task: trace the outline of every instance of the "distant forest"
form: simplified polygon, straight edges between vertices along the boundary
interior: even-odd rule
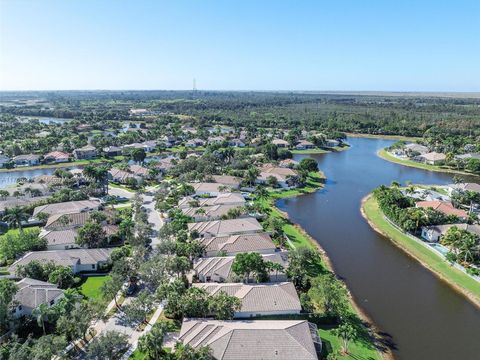
[[[289,92],[228,92],[206,91],[61,91],[57,92],[0,92],[0,112],[4,114],[72,118],[86,121],[130,119],[129,108],[147,108],[160,117],[175,115],[185,115],[198,125],[223,124],[238,127],[273,128],[298,128],[384,135],[424,136],[427,131],[438,134],[463,135],[476,138],[480,135],[480,98],[444,96],[398,95],[392,94],[386,95],[358,94],[354,95]]]

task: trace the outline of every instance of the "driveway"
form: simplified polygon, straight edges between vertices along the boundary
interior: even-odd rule
[[[155,208],[155,203],[154,196],[147,194],[149,191],[147,188],[147,193],[141,195],[143,200],[143,206],[147,211],[148,217],[148,221],[152,226],[154,231],[154,235],[152,237],[152,242],[151,244],[153,248],[158,245],[160,241],[158,237],[158,233],[164,223],[160,216],[159,212]]]
[[[134,192],[129,191],[125,189],[114,187],[110,186],[108,191],[109,195],[123,197],[128,199],[132,199],[135,194]]]

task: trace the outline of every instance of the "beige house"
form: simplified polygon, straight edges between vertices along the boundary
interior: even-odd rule
[[[95,272],[103,265],[107,264],[113,249],[111,248],[99,248],[97,249],[77,249],[63,250],[41,251],[30,252],[26,254],[21,258],[12,264],[8,269],[11,274],[15,274],[18,267],[26,265],[34,260],[38,261],[42,263],[52,262],[56,265],[66,266],[72,269],[73,273],[88,272]]]
[[[417,159],[421,162],[431,165],[440,165],[446,162],[446,155],[442,153],[432,152],[429,153],[420,155],[415,159]]]
[[[74,150],[73,153],[76,159],[81,160],[86,160],[93,159],[97,157],[97,153],[96,148],[90,145],[86,145],[86,146]]]
[[[63,297],[63,290],[60,289],[54,284],[29,278],[25,278],[16,283],[18,289],[14,297],[14,301],[17,305],[13,311],[13,316],[17,318],[25,316],[31,315],[33,310],[39,307],[40,305],[45,304],[50,307],[58,303]]]
[[[273,242],[269,234],[264,232],[264,233],[243,234],[199,239],[205,247],[205,256],[208,257],[216,256],[220,253],[230,256],[234,256],[239,253],[248,252],[257,252],[263,254],[271,254],[277,252],[277,247]]]
[[[179,339],[182,343],[197,348],[205,346],[210,348],[212,357],[217,360],[256,360],[260,359],[269,360],[318,360],[317,353],[321,352],[321,341],[318,336],[317,329],[315,325],[305,320],[266,320],[222,321],[202,319],[185,319],[182,324]]]
[[[192,223],[187,224],[189,232],[198,232],[199,236],[207,238],[210,237],[226,236],[239,234],[243,234],[263,232],[263,228],[257,220],[257,219],[249,217],[250,218],[245,218],[226,220],[220,220]]]
[[[246,284],[242,283],[225,283],[221,284],[213,283],[196,283],[192,286],[204,289],[211,295],[216,295],[222,293],[237,297],[241,300],[241,307],[234,315],[235,318],[248,318],[260,316],[276,315],[299,314],[302,309],[299,298],[294,285],[290,282],[282,282],[280,283]]]
[[[213,198],[200,198],[196,199],[192,197],[185,197],[179,201],[178,206],[179,208],[194,207],[200,207],[222,205],[233,205],[244,206],[246,202],[243,196],[239,193],[222,193]]]
[[[50,204],[39,206],[34,209],[33,216],[34,217],[39,213],[44,213],[52,215],[63,213],[83,212],[87,212],[93,210],[97,210],[101,205],[99,201],[95,200],[82,200],[80,201],[75,201],[65,202]]]
[[[235,257],[233,256],[227,256],[225,257],[215,257],[201,258],[194,263],[193,269],[200,282],[220,282],[218,283],[237,281],[242,277],[237,275],[231,270]],[[263,254],[262,256],[264,261],[268,261],[282,265],[285,270],[288,265],[288,252],[284,251],[285,252],[278,252],[271,254]],[[287,277],[285,273],[272,271],[268,274],[270,282],[279,282],[286,281]]]
[[[199,207],[181,208],[182,212],[187,216],[192,217],[196,222],[216,220],[220,220],[224,216],[225,216],[232,210],[236,209],[240,209],[241,207],[237,205],[215,205],[213,206]]]

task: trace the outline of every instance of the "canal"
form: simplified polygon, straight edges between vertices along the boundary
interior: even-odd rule
[[[325,188],[315,193],[294,198],[278,200],[277,206],[289,214],[291,220],[300,225],[324,248],[332,262],[336,272],[346,283],[357,303],[381,330],[390,335],[395,346],[393,355],[398,359],[458,359],[467,360],[480,359],[480,310],[412,258],[396,247],[386,238],[375,232],[361,216],[360,205],[362,198],[379,185],[399,181],[403,184],[407,181],[425,184],[446,184],[452,182],[453,175],[426,171],[390,163],[376,156],[377,150],[391,144],[392,140],[356,138],[349,138],[352,148],[343,152],[314,155],[295,155],[296,161],[307,156],[315,158],[328,179]]]

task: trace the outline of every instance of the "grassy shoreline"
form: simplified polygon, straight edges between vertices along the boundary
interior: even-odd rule
[[[429,171],[449,173],[464,175],[471,176],[478,176],[476,174],[460,170],[457,170],[440,166],[434,165],[425,164],[410,160],[406,160],[400,159],[390,154],[385,149],[381,149],[377,152],[377,156],[387,161],[406,166],[420,169]]]
[[[261,200],[262,204],[271,208],[271,216],[281,218],[286,221],[283,227],[284,232],[290,240],[294,247],[305,247],[316,250],[321,254],[322,260],[322,265],[328,270],[335,274],[333,266],[325,251],[318,242],[311,237],[301,226],[290,221],[287,213],[279,209],[276,205],[276,201],[283,198],[293,197],[313,193],[324,187],[325,175],[320,171],[317,173],[310,173],[307,185],[301,189],[295,189],[277,192],[278,191],[270,191],[270,195],[268,199]],[[378,359],[393,359],[391,352],[382,353],[378,350],[369,348],[357,342],[352,342],[352,346],[350,350],[350,355],[344,357],[347,358]],[[323,340],[325,340],[335,349],[341,349],[340,340],[333,334],[331,328],[319,328],[319,334]],[[361,309],[350,294],[349,298],[352,309],[359,317],[369,324],[373,324],[373,322]],[[372,339],[372,345],[376,340]],[[373,330],[377,333],[377,328]]]
[[[363,216],[374,230],[388,238],[397,246],[419,262],[423,266],[431,271],[437,276],[463,295],[475,305],[480,307],[480,284],[463,272],[453,267],[441,257],[414,240],[390,224],[384,217],[374,196],[371,194],[362,199],[361,211]]]
[[[346,132],[347,137],[358,138],[363,138],[384,139],[398,140],[409,141],[415,141],[421,139],[421,137],[410,136],[396,135],[378,135],[374,134],[354,133],[350,133]]]

